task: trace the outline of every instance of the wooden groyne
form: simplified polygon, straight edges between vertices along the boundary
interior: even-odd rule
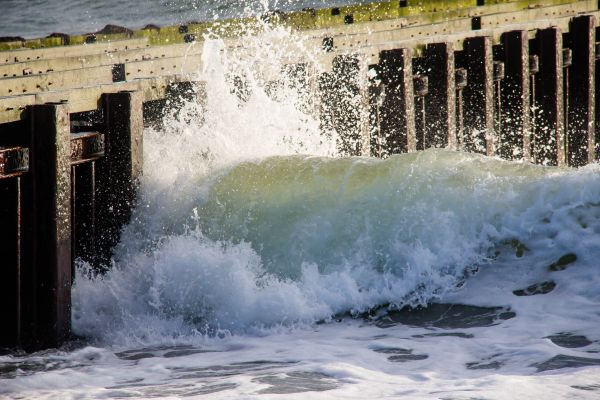
[[[363,5],[288,13],[273,12],[262,17],[160,28],[152,26],[136,31],[114,26],[93,34],[73,36],[58,34],[42,39],[27,40],[14,38],[0,42],[0,347],[33,349],[56,346],[70,338],[71,292],[74,260],[81,259],[101,269],[109,265],[112,247],[118,242],[121,227],[129,221],[142,168],[143,128],[163,112],[168,99],[191,93],[193,98],[203,98],[203,84],[197,76],[202,60],[202,36],[219,33],[229,49],[253,65],[267,93],[273,94],[282,85],[291,84],[309,94],[308,110],[320,120],[322,129],[339,133],[341,151],[350,155],[388,156],[437,146],[541,164],[578,167],[597,160],[599,138],[595,100],[600,86],[596,80],[598,46],[598,2],[567,0],[504,1],[470,0],[412,2],[404,0]],[[258,35],[273,24],[293,29],[296,41],[270,44],[283,47],[279,70],[272,70],[272,63],[261,63],[239,37],[244,34]],[[243,76],[232,77],[243,87]]]

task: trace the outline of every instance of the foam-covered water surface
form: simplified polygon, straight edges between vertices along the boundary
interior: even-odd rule
[[[439,149],[378,159],[363,157],[339,157],[335,134],[322,135],[315,117],[300,110],[301,95],[291,90],[277,100],[267,95],[260,81],[249,79],[252,90],[241,102],[227,77],[236,66],[219,41],[208,41],[205,48],[202,75],[207,81],[208,101],[203,105],[189,103],[159,130],[147,129],[144,140],[144,174],[134,215],[114,253],[113,266],[105,275],[95,276],[85,264],[79,264],[73,294],[73,330],[83,339],[62,349],[33,354],[0,356],[0,395],[9,398],[293,398],[530,399],[599,398],[600,385],[600,166],[596,164],[577,169],[543,167]]]

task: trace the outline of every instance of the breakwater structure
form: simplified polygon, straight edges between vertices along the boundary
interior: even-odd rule
[[[318,118],[324,132],[336,130],[342,154],[384,157],[438,146],[538,164],[578,167],[598,160],[600,138],[595,100],[599,87],[595,79],[600,53],[597,1],[553,0],[400,0],[326,9],[273,12],[258,17],[165,27],[148,26],[136,31],[111,25],[99,32],[82,35],[53,34],[44,39],[0,38],[0,348],[40,349],[59,345],[70,338],[72,284],[75,259],[81,259],[101,269],[110,265],[111,248],[118,242],[121,227],[129,221],[143,162],[143,130],[183,97],[201,103],[207,94],[199,77],[204,37],[217,35],[254,68],[268,94],[277,97],[277,88],[288,84],[307,94],[306,112]],[[278,71],[255,58],[240,36],[256,35],[271,25],[288,27],[296,36],[295,43],[284,42]],[[243,75],[230,77],[242,102],[246,95]]]

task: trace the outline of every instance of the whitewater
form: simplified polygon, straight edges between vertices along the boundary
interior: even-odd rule
[[[292,85],[282,84],[276,97],[221,40],[205,40],[200,78],[206,82],[207,103],[190,102],[165,117],[163,128],[146,128],[144,139],[144,172],[132,221],[124,230],[108,273],[98,275],[83,262],[78,265],[73,292],[73,329],[78,338],[62,348],[29,354],[0,355],[0,398],[110,399],[125,398],[290,399],[599,399],[600,387],[600,165],[594,164],[578,169],[539,166],[441,149],[392,156],[385,159],[343,156],[337,152],[338,137],[332,132],[321,133],[317,118],[306,110],[303,95]],[[242,101],[231,79],[233,71],[247,78],[248,94]],[[258,42],[255,57],[265,60],[274,51]],[[295,41],[288,31],[269,32],[281,41]]]

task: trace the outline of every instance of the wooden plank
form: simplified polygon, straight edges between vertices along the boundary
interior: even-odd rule
[[[379,68],[380,78],[385,86],[385,96],[380,108],[380,134],[385,141],[387,154],[395,154],[403,152],[416,151],[416,137],[412,63],[412,49],[398,49],[382,52],[379,57],[380,61]]]
[[[20,95],[22,96],[8,97],[0,97],[0,124],[16,121],[24,119],[24,115],[23,115],[27,105],[36,104],[36,95]]]
[[[22,311],[24,342],[27,349],[38,349],[58,346],[69,337],[71,322],[71,215],[70,124],[67,104],[46,104],[29,106],[28,111],[30,118],[30,169],[28,174],[23,177],[23,207],[24,246],[23,257],[23,306]]]
[[[504,52],[503,59],[505,67],[505,77],[501,83],[501,108],[504,115],[500,139],[501,155],[506,159],[521,159],[531,161],[531,120],[529,50],[529,36],[528,31],[519,30],[504,33],[503,38],[503,48]]]
[[[522,22],[530,20],[551,20],[562,17],[574,16],[581,13],[597,11],[598,7],[597,1],[589,0],[579,1],[567,4],[556,5],[543,7],[531,7],[527,6],[525,10],[513,13],[501,13],[494,15],[485,15],[481,17],[481,25],[482,29],[498,28],[502,28],[508,25],[518,22]]]
[[[125,64],[125,70],[126,80],[130,81],[134,79],[147,78],[155,76],[161,76],[179,74],[196,74],[201,70],[202,60],[201,55],[197,53],[195,54],[188,54],[184,56],[166,58],[162,58],[154,60],[129,63]]]
[[[322,108],[321,117],[326,128],[336,131],[339,137],[338,150],[345,155],[359,155],[369,150],[362,148],[367,142],[363,136],[365,132],[362,125],[368,122],[364,105],[365,96],[361,85],[366,78],[366,70],[363,66],[363,61],[357,55],[340,55],[333,61],[333,74],[323,74],[320,87],[322,95]],[[364,79],[360,76],[364,73]]]
[[[171,45],[139,49],[124,50],[87,55],[83,54],[79,54],[72,56],[52,58],[47,58],[23,62],[17,62],[0,64],[0,78],[15,77],[26,75],[29,73],[35,75],[55,71],[62,71],[108,65],[123,64],[131,62],[152,60],[169,57],[176,57],[184,54],[188,55],[196,55],[201,53],[202,46],[197,44],[175,44]]]
[[[71,112],[75,113],[98,109],[100,97],[104,93],[111,93],[130,90],[143,92],[144,101],[150,101],[164,98],[167,89],[170,84],[189,80],[189,77],[180,75],[167,76],[143,79],[137,79],[130,82],[121,82],[110,84],[89,86],[89,87],[54,91],[39,93],[35,95],[27,95],[11,97],[0,97],[0,124],[10,122],[17,121],[26,117],[24,111],[28,105],[50,102],[58,102],[64,100],[69,102]]]
[[[49,72],[44,74],[0,79],[0,96],[7,96],[23,94],[33,94],[45,91],[50,91],[57,87],[57,90],[81,87],[113,82],[112,66],[99,66],[101,67],[83,68],[78,70],[68,71]]]
[[[456,124],[456,105],[454,46],[450,43],[434,43],[427,46],[424,54],[426,70],[431,82],[426,104],[426,112],[429,123],[425,135],[425,148],[433,147],[457,149]]]
[[[463,146],[464,150],[490,155],[494,155],[494,142],[493,91],[493,66],[492,41],[490,37],[483,37],[467,38],[464,45],[464,61],[467,72],[468,85],[463,89],[465,136]]]
[[[107,65],[75,70],[50,72],[43,74],[0,79],[0,96],[8,96],[20,94],[33,94],[53,90],[71,89],[115,82],[112,65]],[[179,74],[192,74],[197,72],[200,68],[201,59],[200,55],[192,55],[133,62],[125,64],[125,80],[130,81],[136,79]]]
[[[143,157],[143,94],[139,92],[120,92],[116,93],[105,94],[102,98],[105,121],[105,156],[97,162],[97,172],[96,223],[99,234],[96,239],[97,247],[97,254],[100,264],[107,265],[110,258],[112,248],[118,243],[121,227],[128,222],[135,202],[137,188],[142,171]]]
[[[84,56],[125,50],[145,48],[149,46],[147,38],[133,38],[135,39],[114,40],[116,41],[88,44],[52,47],[36,49],[30,49],[26,48],[0,52],[0,64],[5,63],[23,62],[36,60],[77,56]]]
[[[582,16],[573,18],[569,32],[573,55],[573,62],[569,72],[569,83],[570,93],[568,93],[570,106],[568,112],[569,125],[567,134],[568,162],[569,166],[581,166],[595,161],[595,134],[594,119],[596,106],[594,93],[595,83],[595,39],[596,19],[592,16]]]
[[[549,28],[537,31],[537,37],[539,49],[539,58],[540,70],[536,77],[537,97],[536,101],[540,108],[539,119],[535,134],[534,152],[535,162],[546,165],[556,165],[561,166],[565,165],[564,115],[563,72],[562,54],[563,42],[561,29],[555,28]]]
[[[79,132],[71,135],[71,165],[75,165],[94,161],[104,156],[104,135],[98,132]]]

